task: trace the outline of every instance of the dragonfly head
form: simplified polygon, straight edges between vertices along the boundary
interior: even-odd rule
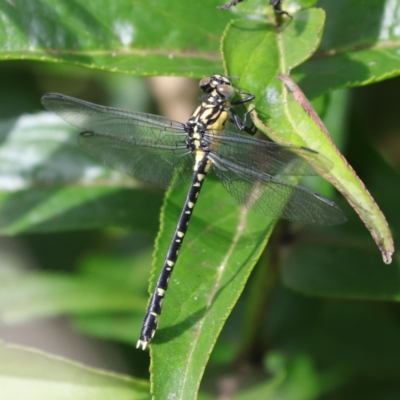
[[[224,99],[228,99],[232,98],[235,94],[235,90],[232,85],[230,81],[226,76],[215,74],[210,77],[204,78],[200,81],[199,85],[201,90],[206,93],[221,97]]]

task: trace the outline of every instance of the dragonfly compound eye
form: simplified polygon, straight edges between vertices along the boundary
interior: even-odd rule
[[[233,97],[235,93],[235,91],[233,87],[229,85],[225,84],[221,84],[216,87],[217,92],[222,96],[229,99]]]
[[[200,80],[199,85],[200,89],[204,92],[210,92],[212,89],[210,82],[211,81],[209,77],[208,77]]]

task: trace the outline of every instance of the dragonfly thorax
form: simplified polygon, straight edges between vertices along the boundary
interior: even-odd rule
[[[197,107],[188,121],[185,125],[185,130],[190,138],[195,133],[203,134],[207,131],[221,131],[224,129],[226,122],[229,118],[230,103],[216,93],[211,94]]]

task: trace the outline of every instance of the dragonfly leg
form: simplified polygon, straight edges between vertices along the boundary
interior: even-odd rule
[[[272,5],[274,9],[274,11],[278,14],[282,15],[286,15],[290,18],[292,18],[292,16],[287,12],[281,9],[282,1],[284,0],[270,0],[270,5]]]
[[[257,127],[252,122],[251,126],[246,126],[247,118],[248,114],[250,114],[255,108],[255,107],[250,110],[244,113],[243,120],[244,121],[240,121],[240,119],[234,110],[231,110],[231,117],[230,115],[231,120],[237,128],[238,130],[243,131],[253,136],[254,136],[257,131]]]
[[[217,9],[222,10],[226,10],[231,8],[235,6],[239,3],[243,1],[244,0],[232,0],[231,2],[222,6],[218,6]]]

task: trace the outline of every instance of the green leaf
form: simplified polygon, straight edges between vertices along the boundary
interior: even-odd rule
[[[360,216],[371,233],[379,248],[386,263],[390,263],[394,249],[393,242],[385,217],[361,181],[333,143],[326,129],[310,104],[292,80],[283,74],[279,77],[292,93],[288,94],[276,80],[279,73],[286,73],[312,55],[319,43],[324,17],[322,10],[312,9],[295,14],[293,21],[288,22],[278,31],[261,22],[247,21],[233,22],[226,33],[224,44],[227,65],[231,66],[228,74],[242,76],[243,88],[256,95],[255,103],[257,107],[251,114],[258,128],[262,130],[278,143],[304,145],[326,156],[333,164],[333,168],[325,176],[348,200]]]
[[[339,88],[364,85],[400,75],[399,63],[400,59],[399,54],[400,46],[398,40],[398,15],[400,8],[399,1],[351,0],[320,0],[318,5],[324,9],[327,15],[326,27],[320,48],[313,58],[295,70],[292,76],[299,84],[308,97],[313,99],[325,92]]]
[[[127,296],[125,303],[114,309],[104,307],[83,313],[78,310],[72,312],[74,326],[81,331],[97,337],[120,341],[135,346],[137,341],[143,319],[143,311],[148,303],[147,289],[152,256],[152,249],[146,251],[141,251],[133,257],[122,260],[120,256],[107,256],[100,257],[96,256],[86,259],[82,265],[82,274],[87,278],[103,284],[105,289],[110,286],[111,292],[107,292],[106,298],[113,296],[112,291],[117,288]],[[113,304],[114,300],[110,299],[108,303]],[[78,288],[80,279],[78,275]],[[117,294],[117,298],[122,296]],[[132,301],[133,297],[137,300]]]
[[[88,314],[81,316],[74,316],[73,321],[73,326],[80,331],[92,336],[115,341],[126,343],[132,346],[136,346],[136,345],[143,320],[143,310],[146,304],[146,301],[139,312],[117,313],[102,313],[102,315],[92,315]]]
[[[146,284],[150,262],[150,253],[145,253],[128,259],[100,256],[85,261],[84,268],[76,274],[72,274],[52,272],[27,272],[14,267],[3,270],[1,274],[0,287],[0,307],[2,318],[7,323],[18,323],[37,318],[68,314],[74,316],[108,315],[112,313],[119,315],[130,314],[135,311],[139,314],[147,304],[147,297],[144,290]],[[129,332],[132,337],[136,337],[135,333]],[[92,264],[93,268],[87,268]]]
[[[88,229],[108,225],[134,227],[153,236],[158,228],[158,211],[161,205],[162,198],[161,194],[135,190],[144,185],[124,175],[101,166],[92,160],[79,149],[77,142],[77,132],[48,113],[42,113],[34,116],[24,116],[15,121],[7,121],[0,124],[0,135],[2,142],[0,157],[0,230],[2,234],[12,235],[23,232],[43,232],[67,230]],[[148,214],[133,212],[144,208],[150,210]],[[149,219],[148,215],[155,216]]]
[[[208,75],[210,70],[221,70],[221,58],[219,52],[219,38],[225,26],[231,17],[229,13],[218,12],[215,8],[218,4],[213,0],[206,0],[199,2],[188,2],[177,0],[162,1],[152,0],[146,2],[122,0],[117,2],[110,0],[60,2],[56,0],[49,0],[45,2],[32,2],[28,0],[16,0],[11,3],[3,1],[0,25],[0,57],[5,60],[26,59],[53,62],[61,62],[109,71],[144,75],[168,75],[199,76]]]
[[[157,231],[158,225],[157,217],[161,200],[161,196],[134,190],[102,187],[85,188],[81,187],[66,186],[50,189],[35,189],[7,194],[0,194],[0,230],[2,234],[11,235],[30,232],[54,232],[72,230],[91,229],[106,226],[117,226],[131,228],[152,236]],[[145,208],[154,211],[147,214],[136,212]],[[148,217],[154,215],[154,219]]]
[[[304,294],[325,297],[400,301],[400,287],[398,279],[400,268],[399,260],[395,259],[394,265],[384,268],[380,267],[380,258],[376,252],[371,250],[368,239],[361,234],[349,234],[344,228],[331,235],[324,235],[319,232],[315,232],[306,237],[307,243],[301,242],[292,246],[290,254],[283,265],[282,275],[285,285]]]
[[[290,119],[297,128],[298,134],[304,141],[308,145],[327,156],[329,160],[333,162],[333,167],[325,177],[343,194],[362,220],[374,239],[382,254],[383,260],[387,265],[391,263],[394,247],[393,239],[386,219],[368,190],[344,157],[334,144],[330,136],[323,123],[301,91],[293,81],[288,77],[282,75],[280,78],[285,84],[293,96],[289,95],[284,102],[287,114]]]
[[[172,395],[177,399],[195,398],[207,360],[224,323],[242,291],[250,273],[262,252],[276,221],[249,212],[236,205],[220,183],[209,178],[204,185],[181,250],[166,296],[158,330],[151,344],[152,364],[152,387],[156,399],[163,399]],[[152,289],[159,273],[184,201],[185,189],[172,191],[167,198],[162,217],[162,230],[159,235],[155,257],[155,266],[152,279]]]
[[[370,244],[370,239],[353,212],[347,224],[333,228],[325,232],[320,229],[308,229],[288,253],[281,270],[284,284],[292,289],[308,295],[328,297],[377,300],[399,301],[400,288],[399,275],[399,258],[395,255],[393,265],[383,267],[379,255]],[[392,170],[377,153],[374,145],[366,140],[364,129],[357,136],[356,129],[351,138],[357,154],[362,155],[363,164],[362,171],[371,193],[385,212],[392,229],[395,234],[400,231],[400,219],[396,208],[400,201],[400,189],[398,173]]]
[[[18,346],[0,343],[0,376],[1,396],[2,400],[28,399],[33,400],[71,400],[93,400],[112,399],[117,400],[150,399],[149,390],[149,385],[143,381],[114,373],[110,373],[90,368],[74,362],[38,351]]]
[[[300,144],[301,142],[294,131],[292,125],[283,111],[282,97],[284,93],[284,89],[277,79],[278,74],[286,73],[310,57],[318,46],[321,39],[322,31],[324,25],[325,15],[321,9],[310,9],[295,14],[292,20],[286,22],[280,30],[275,29],[272,25],[259,21],[236,20],[231,23],[228,28],[223,39],[223,45],[224,59],[229,75],[235,75],[240,77],[240,88],[256,95],[254,102],[256,111],[261,117],[265,125],[270,128],[267,132],[272,139],[281,142]],[[265,129],[260,124],[259,129]],[[274,132],[279,132],[279,138]],[[250,115],[254,116],[255,112]]]

